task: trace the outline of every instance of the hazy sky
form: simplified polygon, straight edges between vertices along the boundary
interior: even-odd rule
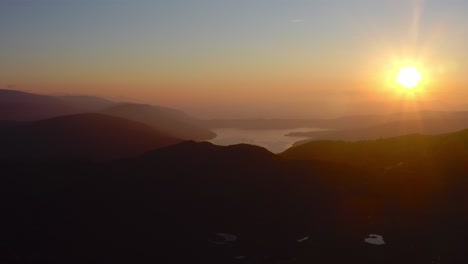
[[[201,117],[310,117],[322,115],[340,115],[371,104],[375,107],[384,102],[400,105],[404,92],[393,84],[396,68],[406,64],[417,65],[423,74],[423,84],[411,96],[420,101],[440,100],[452,104],[461,104],[468,94],[468,1],[464,0],[242,0],[126,0],[55,0],[0,0],[0,86],[41,93],[73,93],[99,95],[120,100],[131,100],[175,107]]]

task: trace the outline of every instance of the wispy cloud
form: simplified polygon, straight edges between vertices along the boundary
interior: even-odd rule
[[[290,22],[295,23],[300,23],[306,21],[302,19],[292,19],[294,20],[290,20]]]

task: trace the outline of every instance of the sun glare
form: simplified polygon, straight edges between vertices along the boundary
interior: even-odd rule
[[[410,66],[412,67],[406,67],[400,68],[396,81],[402,86],[405,88],[409,89],[413,89],[414,88],[420,83],[422,79],[422,75],[419,70],[415,67]]]

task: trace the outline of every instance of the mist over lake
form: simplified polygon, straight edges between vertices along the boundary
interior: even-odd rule
[[[316,128],[307,128],[285,129],[265,129],[259,130],[232,128],[221,128],[211,130],[216,133],[217,137],[208,141],[214,144],[224,146],[244,143],[263,147],[274,153],[280,153],[291,147],[297,141],[308,139],[307,137],[296,137],[284,136],[287,134],[292,132],[319,131],[324,129]]]

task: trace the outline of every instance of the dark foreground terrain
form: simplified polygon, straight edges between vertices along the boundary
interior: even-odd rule
[[[306,144],[276,156],[262,148],[248,145],[221,147],[209,143],[189,141],[155,150],[138,157],[96,163],[76,160],[46,161],[5,160],[1,162],[0,196],[0,263],[412,263],[468,263],[468,218],[467,131],[437,137],[413,136],[360,143],[320,142]],[[385,245],[374,245],[364,241],[371,234],[382,235]]]

